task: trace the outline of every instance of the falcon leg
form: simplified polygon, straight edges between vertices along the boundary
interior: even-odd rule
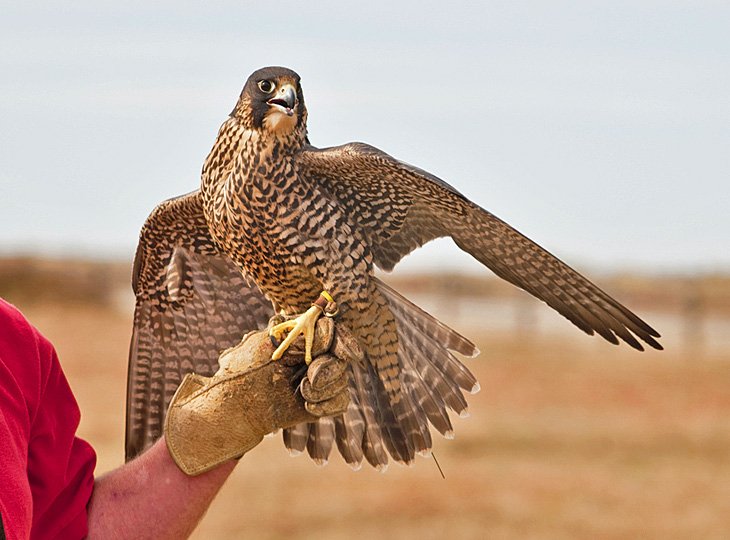
[[[322,315],[329,304],[334,302],[331,296],[324,290],[320,296],[306,312],[291,320],[276,325],[270,328],[269,335],[279,340],[287,333],[286,337],[280,344],[272,355],[272,360],[279,360],[292,343],[302,334],[305,340],[305,362],[308,366],[312,360],[312,356],[311,352],[315,333],[315,326],[318,319]]]

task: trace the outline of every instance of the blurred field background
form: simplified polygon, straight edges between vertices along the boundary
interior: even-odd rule
[[[449,242],[426,245],[401,262],[391,281],[399,290],[477,343],[483,354],[466,362],[481,382],[481,393],[469,397],[471,418],[455,418],[456,440],[434,439],[445,481],[431,459],[419,459],[412,469],[392,465],[386,474],[349,470],[337,455],[321,470],[305,456],[290,458],[277,435],[246,455],[195,534],[196,539],[257,538],[702,538],[730,539],[730,158],[730,31],[730,1],[541,2],[388,0],[259,3],[253,2],[76,2],[5,2],[0,19],[0,294],[16,304],[55,344],[83,412],[81,434],[97,448],[99,474],[122,464],[127,353],[133,310],[129,268],[141,224],[158,202],[198,187],[200,166],[250,72],[265,65],[290,66],[302,76],[311,142],[321,148],[359,139],[431,172],[580,269],[660,331],[666,351],[642,353],[587,336],[544,305],[497,280]]]
[[[697,277],[633,275],[594,276],[598,282],[660,331],[666,351],[641,353],[588,337],[539,302],[491,277],[418,274],[388,280],[413,300],[478,343],[482,355],[466,362],[481,382],[481,393],[469,397],[471,418],[454,420],[456,439],[448,442],[436,435],[435,452],[447,479],[442,479],[432,459],[419,459],[411,469],[392,465],[384,475],[365,467],[354,473],[336,455],[321,469],[305,456],[290,458],[277,436],[268,439],[244,458],[194,535],[199,538],[730,538],[730,276],[706,275]],[[118,466],[123,462],[124,410],[127,352],[133,309],[128,263],[27,258],[0,259],[0,294],[18,307],[55,345],[82,410],[81,435],[92,443],[98,454],[98,474]]]

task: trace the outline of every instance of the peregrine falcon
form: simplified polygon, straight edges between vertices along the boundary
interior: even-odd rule
[[[136,306],[130,354],[127,403],[126,456],[130,460],[160,437],[166,408],[185,372],[212,375],[221,351],[236,344],[246,332],[264,327],[275,312],[300,316],[272,331],[278,339],[307,333],[332,297],[339,307],[338,323],[347,326],[366,350],[366,361],[349,366],[350,406],[344,414],[284,430],[284,443],[291,452],[307,451],[316,462],[326,462],[334,444],[349,465],[358,468],[364,459],[378,469],[386,466],[389,459],[411,464],[416,454],[427,454],[432,446],[429,424],[446,437],[453,435],[448,410],[464,414],[467,404],[462,391],[477,391],[476,379],[453,353],[472,357],[479,353],[473,343],[422,310],[373,275],[375,267],[389,272],[409,252],[433,239],[450,235],[457,245],[501,277],[542,300],[588,334],[596,332],[615,345],[621,340],[642,351],[641,341],[659,350],[658,333],[633,313],[573,269],[432,174],[402,162],[365,143],[352,143],[319,150],[307,138],[307,113],[298,74],[284,67],[267,67],[250,75],[232,112],[222,125],[203,167],[200,190],[163,202],[153,211],[142,228],[133,271]],[[313,303],[323,293],[328,300]],[[286,342],[274,354],[281,354]]]

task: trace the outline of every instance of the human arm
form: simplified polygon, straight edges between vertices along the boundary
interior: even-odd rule
[[[87,504],[93,490],[94,452],[90,445],[76,436],[80,412],[51,343],[38,332],[14,306],[0,299],[0,506],[5,536],[10,540],[25,538],[80,538],[87,535]]]
[[[210,471],[194,477],[184,474],[173,461],[167,448],[163,437],[148,450],[135,459],[110,472],[95,479],[94,489],[88,508],[89,538],[139,538],[172,539],[187,538],[195,528],[237,463],[233,460],[226,461]]]
[[[221,355],[221,368],[214,377],[187,376],[171,405],[164,437],[137,458],[96,480],[88,511],[89,538],[184,538],[190,535],[235,466],[234,456],[239,457],[258,443],[265,434],[282,427],[342,412],[349,402],[346,386],[345,361],[357,361],[361,353],[344,330],[335,330],[331,318],[319,322],[315,342],[315,360],[305,369],[301,361],[301,343],[279,361],[271,361],[273,347],[266,331],[249,334],[241,344]]]

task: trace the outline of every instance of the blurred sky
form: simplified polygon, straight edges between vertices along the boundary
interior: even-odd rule
[[[328,2],[148,2],[90,1],[0,4],[0,250],[132,258],[140,225],[158,201],[196,189],[203,160],[250,71],[266,65],[286,65],[300,73],[308,107],[310,139],[319,147],[363,140],[437,175],[550,250],[579,267],[595,270],[709,271],[730,269],[730,8],[729,2]],[[443,241],[412,256],[401,268],[475,269],[469,258]]]

